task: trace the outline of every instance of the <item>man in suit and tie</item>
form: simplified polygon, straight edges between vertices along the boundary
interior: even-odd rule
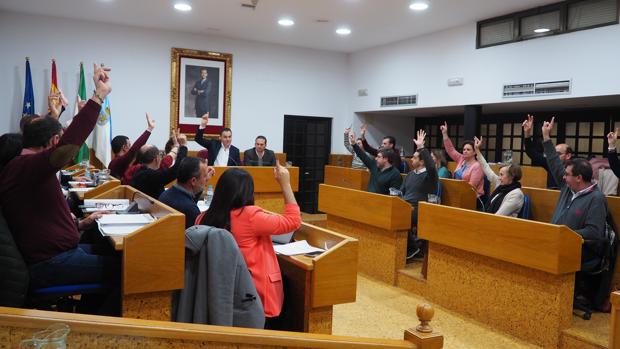
[[[255,147],[249,149],[244,152],[244,162],[243,160],[245,166],[275,166],[276,158],[274,152],[266,148],[267,141],[265,136],[259,135],[255,140]]]
[[[191,94],[196,96],[195,103],[196,117],[201,117],[206,113],[213,114],[211,106],[214,102],[213,97],[214,88],[212,80],[208,80],[208,73],[207,68],[201,68],[200,72],[201,76],[200,80],[196,81],[192,90],[191,89]],[[217,117],[214,114],[213,117]]]
[[[209,154],[208,163],[209,166],[240,166],[241,164],[239,149],[231,144],[232,142],[232,132],[230,128],[223,128],[220,132],[219,139],[208,140],[204,139],[204,130],[208,124],[209,114],[207,113],[202,116],[201,123],[196,132],[195,141],[207,149]]]

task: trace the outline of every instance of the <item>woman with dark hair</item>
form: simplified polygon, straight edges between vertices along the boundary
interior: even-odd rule
[[[517,217],[524,203],[524,195],[520,188],[521,186],[520,180],[522,176],[522,172],[521,167],[517,164],[511,164],[501,167],[498,175],[493,172],[480,151],[480,146],[482,142],[482,138],[474,137],[474,144],[477,157],[487,178],[495,187],[495,189],[490,196],[485,204],[485,212],[499,215]]]
[[[448,127],[446,122],[439,127],[442,133],[445,150],[452,159],[457,162],[456,170],[453,175],[453,178],[463,180],[469,183],[473,188],[478,198],[484,195],[484,174],[479,162],[476,159],[476,155],[474,149],[474,143],[468,140],[463,143],[462,153],[459,153],[454,147],[448,135]]]
[[[290,173],[276,161],[274,176],[281,188],[284,196],[284,213],[281,215],[264,212],[262,208],[254,205],[254,185],[252,177],[247,171],[237,168],[230,168],[224,172],[217,183],[213,198],[209,208],[205,213],[198,217],[196,223],[229,230],[234,237],[245,260],[263,304],[266,318],[276,317],[280,314],[284,298],[282,280],[279,265],[272,246],[271,236],[289,233],[299,228],[301,224],[301,215],[290,184]]]
[[[7,133],[0,136],[0,171],[14,158],[20,154],[22,150],[22,135],[18,133]]]
[[[447,161],[443,150],[437,149],[431,151],[431,157],[433,160],[438,171],[438,177],[441,178],[452,178],[452,173],[448,170],[447,165]]]

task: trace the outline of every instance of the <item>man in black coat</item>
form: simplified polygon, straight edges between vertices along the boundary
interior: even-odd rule
[[[191,91],[191,94],[196,96],[195,103],[196,117],[201,117],[205,114],[210,114],[214,117],[218,117],[214,114],[218,113],[211,107],[215,104],[214,95],[215,89],[211,80],[208,80],[208,73],[207,68],[201,68],[200,72],[201,76],[201,79],[197,81]]]
[[[209,166],[240,166],[241,164],[239,149],[231,144],[232,142],[232,132],[230,128],[225,128],[220,131],[219,139],[208,140],[204,139],[204,130],[208,124],[209,115],[202,115],[201,123],[196,132],[195,141],[207,149],[209,154],[208,163]]]
[[[267,140],[265,136],[259,135],[255,140],[255,147],[249,149],[244,152],[244,157],[243,162],[245,166],[275,166],[276,158],[275,154],[272,150],[266,149]]]

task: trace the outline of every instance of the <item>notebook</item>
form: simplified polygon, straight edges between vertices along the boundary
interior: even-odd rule
[[[294,231],[289,233],[278,235],[271,235],[272,243],[277,244],[286,244],[292,241],[293,236],[295,232]]]

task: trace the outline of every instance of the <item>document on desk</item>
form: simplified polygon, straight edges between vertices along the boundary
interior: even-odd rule
[[[274,245],[274,251],[279,254],[290,256],[295,255],[313,253],[319,252],[323,252],[326,250],[316,247],[310,246],[306,240],[302,240],[300,241],[296,241],[291,243],[280,245]]]
[[[121,211],[126,210],[129,206],[129,199],[85,199],[83,207],[84,212],[109,211]]]
[[[154,221],[155,219],[149,214],[119,214],[117,215],[114,214],[110,215],[103,215],[97,222],[100,232],[105,236],[125,236]]]

